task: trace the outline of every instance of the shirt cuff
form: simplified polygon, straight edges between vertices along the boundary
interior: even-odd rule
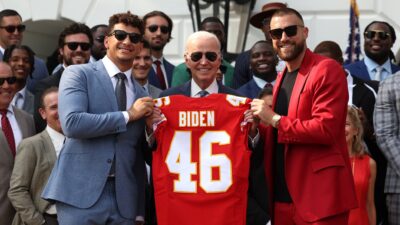
[[[144,217],[142,216],[136,216],[136,221],[142,221],[143,222],[144,221]]]
[[[124,111],[122,112],[125,120],[126,125],[129,121],[129,115],[127,111]]]

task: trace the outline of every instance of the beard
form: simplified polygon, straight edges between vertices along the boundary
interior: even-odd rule
[[[390,54],[390,50],[389,52],[387,51],[381,51],[377,52],[365,51],[366,56],[376,62],[386,61],[389,58]]]
[[[305,42],[300,42],[302,43],[296,43],[294,44],[294,48],[292,51],[288,52],[283,52],[280,47],[274,48],[280,58],[284,61],[291,61],[297,58],[303,51],[305,47]]]
[[[152,45],[151,48],[152,50],[157,51],[162,51],[166,44],[162,44],[160,45]]]
[[[80,52],[72,52],[69,56],[63,55],[63,62],[68,66],[78,64],[84,64],[89,62],[89,57],[87,57],[84,53]],[[84,60],[77,60],[79,61],[74,60],[75,55],[76,56],[80,56],[84,58]]]

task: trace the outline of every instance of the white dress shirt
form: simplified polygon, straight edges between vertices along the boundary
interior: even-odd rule
[[[191,92],[190,96],[193,97],[200,97],[199,92],[202,91],[202,90],[192,78],[191,81]],[[218,85],[216,79],[214,79],[214,81],[204,90],[206,91],[210,94],[218,93]]]
[[[26,85],[25,87],[15,94],[15,95],[11,103],[13,105],[20,109],[22,109],[25,101],[26,91]]]

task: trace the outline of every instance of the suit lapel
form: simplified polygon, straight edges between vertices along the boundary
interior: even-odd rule
[[[13,110],[15,117],[15,118],[20,129],[21,130],[22,138],[26,138],[26,137],[30,136],[29,128],[28,127],[29,125],[22,114],[22,112],[20,110],[13,106]]]
[[[44,131],[40,133],[40,137],[43,141],[44,147],[47,151],[45,151],[46,156],[49,162],[55,162],[56,158],[57,158],[53,143],[52,142],[50,137],[47,131],[45,129]]]
[[[104,102],[110,102],[113,111],[117,111],[118,107],[114,90],[111,79],[104,66],[101,60],[98,61],[92,64],[93,66],[95,71],[98,71],[94,74],[91,74],[98,80],[104,91],[102,92],[106,95],[109,100]]]

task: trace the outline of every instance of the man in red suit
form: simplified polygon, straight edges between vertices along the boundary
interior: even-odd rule
[[[266,176],[271,198],[270,205],[273,224],[280,225],[308,225],[313,224],[324,225],[333,224],[338,225],[347,224],[349,210],[357,206],[355,194],[344,131],[348,98],[346,78],[343,70],[339,64],[332,60],[312,53],[306,46],[306,40],[308,36],[308,28],[304,26],[304,22],[301,15],[294,9],[289,8],[279,10],[272,16],[270,27],[270,33],[275,51],[286,64],[286,68],[277,78],[273,94],[274,98],[272,110],[263,100],[255,99],[252,103],[252,113],[268,126],[260,132],[265,139],[265,154]]]

